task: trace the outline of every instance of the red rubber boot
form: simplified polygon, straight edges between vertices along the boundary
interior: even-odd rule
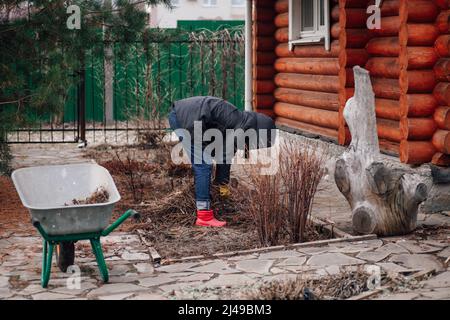
[[[197,210],[197,219],[194,225],[201,226],[222,227],[226,225],[226,221],[220,221],[214,218],[213,210]]]

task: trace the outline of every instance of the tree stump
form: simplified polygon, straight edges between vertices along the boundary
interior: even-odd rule
[[[379,235],[398,235],[408,233],[415,229],[417,220],[418,207],[428,196],[428,187],[421,175],[408,168],[387,163],[381,160],[376,124],[375,99],[370,80],[369,72],[361,67],[354,67],[355,89],[355,95],[347,101],[344,111],[344,117],[349,127],[352,137],[351,145],[336,162],[334,175],[336,184],[351,206],[353,227],[356,232],[363,234],[375,233]]]

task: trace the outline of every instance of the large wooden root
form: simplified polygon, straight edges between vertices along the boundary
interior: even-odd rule
[[[352,209],[352,220],[355,231],[365,234],[374,233],[381,235],[396,235],[408,233],[415,229],[417,218],[418,207],[428,196],[428,187],[422,176],[405,167],[381,162],[376,125],[375,101],[368,72],[360,67],[354,67],[355,79],[355,96],[347,102],[344,115],[352,135],[352,141],[348,149],[336,162],[335,171],[335,180],[339,189],[348,201]]]

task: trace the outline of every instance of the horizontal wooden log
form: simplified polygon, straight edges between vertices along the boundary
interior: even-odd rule
[[[255,104],[258,109],[273,109],[273,105],[275,104],[275,97],[271,94],[256,94],[255,97]]]
[[[365,68],[370,71],[371,76],[380,77],[394,78],[398,78],[400,74],[400,64],[398,58],[390,57],[372,57],[367,62]],[[429,50],[422,55],[416,55],[408,56],[408,70],[416,70],[427,69],[431,68],[436,64],[437,56],[434,51],[430,54]],[[410,76],[413,77],[421,76],[422,74],[426,74],[427,81],[431,81],[431,83],[434,87],[435,81],[430,78],[436,78],[435,76],[431,77],[429,70],[424,70],[423,72],[419,71],[410,73]]]
[[[263,36],[269,36],[273,37],[277,29],[273,23],[261,22],[255,22],[255,30],[258,37]]]
[[[408,69],[412,70],[415,69],[423,69],[432,68],[436,62],[438,58],[436,51],[433,47],[407,47],[408,65]],[[367,46],[367,51],[370,55],[374,56],[383,57],[398,57],[400,48],[397,37],[387,37],[385,38],[376,38],[370,40]]]
[[[444,130],[438,129],[433,136],[432,141],[432,142],[434,146],[438,151],[443,153],[446,154],[450,154],[450,131],[446,130]]]
[[[264,114],[272,118],[273,119],[275,119],[275,115],[272,109],[256,109],[257,112],[260,113]]]
[[[369,0],[369,2],[366,0],[346,0],[345,3],[345,7],[348,8],[367,8],[367,7],[370,3],[371,0]],[[335,4],[336,3],[339,3],[339,0],[333,0]]]
[[[445,10],[447,11],[442,11],[438,16],[436,20],[436,24],[439,31],[444,34],[449,33],[450,27],[450,10]]]
[[[410,141],[404,140],[400,143],[400,147],[399,151],[400,155],[400,160],[405,163],[410,164],[421,164],[430,162],[436,151],[435,147],[433,145],[430,141]]]
[[[338,57],[339,53],[339,43],[337,39],[331,43],[331,50],[325,50],[323,44],[319,45],[308,45],[294,46],[294,48],[291,52],[289,49],[288,43],[281,43],[276,46],[275,52],[278,57],[316,57],[321,58],[330,57]]]
[[[346,17],[346,28],[366,28],[366,24],[368,16],[366,13],[366,9],[348,8],[345,9]],[[339,6],[335,6],[332,10],[331,15],[333,21],[339,21],[339,17],[340,11]]]
[[[429,70],[412,70],[408,72],[408,93],[412,94],[417,93],[426,93],[431,92],[436,85],[436,80],[433,72]],[[399,99],[400,93],[399,80],[394,78],[371,77],[373,87],[376,97],[382,98],[393,99]]]
[[[438,59],[438,55],[437,54],[433,47],[407,47],[408,65],[408,70],[419,69],[425,69],[432,68],[435,64]]]
[[[312,91],[301,90],[284,88],[277,88],[274,92],[274,96],[278,101],[296,105],[298,105],[334,111],[339,111],[339,102],[338,95],[333,93],[318,92]]]
[[[346,67],[350,68],[357,65],[362,66],[364,66],[367,62],[369,58],[369,56],[366,50],[364,49],[355,49],[349,48],[347,49],[346,50]]]
[[[276,15],[274,22],[276,27],[280,28],[289,27],[289,17],[288,13],[283,13]]]
[[[339,93],[339,78],[336,76],[319,75],[297,74],[284,73],[280,73],[275,76],[275,82],[278,87],[305,90],[335,93]]]
[[[396,79],[391,79],[371,77],[371,80],[374,92],[376,97],[379,98],[393,99],[398,100],[400,96],[400,92],[399,81]]]
[[[438,37],[435,43],[435,48],[437,52],[440,57],[449,57],[450,55],[450,35],[442,35]]]
[[[401,113],[400,104],[398,100],[386,99],[378,98],[376,99],[375,100],[375,107],[377,118],[379,118],[399,121],[401,117]]]
[[[407,140],[415,140],[420,141],[427,140],[431,139],[437,128],[435,123],[432,117],[426,118],[405,118],[407,117],[401,119],[400,124],[402,139]]]
[[[391,141],[381,138],[379,138],[379,144],[380,150],[384,153],[388,154],[392,156],[398,156],[399,154],[399,152],[400,144],[396,142]]]
[[[339,127],[339,116],[338,112],[331,111],[319,109],[296,105],[281,102],[277,102],[274,106],[274,111],[276,115],[285,118],[290,119],[323,127],[337,130]]]
[[[274,1],[272,0],[255,0],[255,4],[257,8],[265,8],[272,9],[273,11],[274,5]]]
[[[426,0],[408,0],[408,22],[433,22],[436,18],[439,11],[437,6],[432,1]],[[382,2],[381,11],[382,17],[393,16],[398,16],[399,12],[400,0],[386,0]]]
[[[435,41],[439,35],[439,31],[434,24],[407,24],[408,40],[408,46],[430,46],[434,45]]]
[[[256,38],[255,43],[255,50],[258,51],[273,51],[276,45],[276,40],[272,37],[264,36],[260,36]]]
[[[441,82],[436,85],[436,86],[433,92],[434,95],[437,100],[437,102],[441,105],[450,107],[450,83],[446,82]]]
[[[274,105],[276,101],[274,96],[271,94],[256,94],[255,97],[255,104],[258,110],[259,109],[273,109],[273,105]]]
[[[437,81],[450,82],[450,58],[442,58],[435,64],[434,69]]]
[[[391,120],[377,118],[377,132],[379,137],[382,138],[386,139],[390,141],[399,142],[402,140],[402,135],[400,129],[400,125],[399,121],[395,121]]]
[[[425,93],[432,92],[436,85],[436,78],[434,72],[431,70],[410,70],[407,72],[408,76],[408,93]]]
[[[439,30],[437,28],[434,24],[414,23],[407,23],[408,45],[411,46],[429,46],[433,45],[435,41],[439,34]],[[393,37],[398,36],[400,25],[400,18],[397,16],[393,17],[381,17],[381,28],[371,30],[371,34],[378,37]]]
[[[405,96],[405,100],[407,108],[407,113],[408,117],[427,117],[432,116],[437,106],[437,102],[435,98],[432,94],[408,94]]]
[[[270,51],[266,52],[255,52],[254,55],[254,64],[259,65],[270,65],[272,68],[274,63],[276,59],[276,56],[274,52]]]
[[[445,106],[441,106],[437,108],[436,109],[434,113],[434,119],[438,127],[442,129],[450,130],[450,107]]]
[[[319,136],[327,138],[337,142],[338,137],[338,133],[336,130],[322,127],[289,119],[277,116],[275,119],[275,122],[277,126],[292,128],[297,130],[304,134],[304,133],[308,134],[308,133],[312,136]]]
[[[450,8],[450,2],[449,4],[448,0],[434,0],[434,1],[438,7],[442,9],[446,9]]]
[[[398,37],[381,37],[377,38],[374,38],[369,41],[366,48],[369,54],[375,56],[394,57],[398,57],[400,48]]]
[[[258,7],[254,12],[253,20],[257,22],[264,22],[273,23],[275,16],[275,10],[274,12],[273,7],[271,8],[266,8]]]
[[[257,94],[265,94],[272,93],[275,89],[275,85],[273,81],[271,80],[257,80],[255,81],[256,85],[255,89]]]
[[[277,29],[274,36],[277,42],[283,43],[287,43],[289,40],[289,32],[288,28],[280,28],[278,29]]]
[[[400,67],[398,58],[384,57],[373,57],[368,60],[365,67],[370,73],[370,75],[375,77],[398,78],[400,73]]]
[[[280,58],[275,61],[274,67],[276,71],[280,72],[293,73],[311,74],[320,75],[338,75],[339,71],[339,63],[337,58]]]
[[[287,13],[289,8],[289,1],[287,0],[279,0],[275,2],[275,11],[278,13]]]
[[[437,152],[433,157],[431,162],[436,165],[441,166],[450,167],[450,156],[440,152]]]
[[[364,48],[369,40],[370,40],[372,36],[370,32],[367,31],[367,29],[346,29],[346,43],[347,41],[346,47],[349,48]],[[331,33],[333,38],[337,39],[339,38],[340,28],[338,23],[332,26],[332,28]]]
[[[263,80],[272,80],[275,74],[275,70],[273,66],[269,65],[256,65],[255,68],[254,79]]]

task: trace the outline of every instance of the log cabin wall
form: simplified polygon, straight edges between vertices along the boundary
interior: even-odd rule
[[[449,61],[448,0],[383,0],[381,10],[381,29],[369,31],[366,26],[367,17],[366,8],[375,0],[330,0],[331,50],[325,51],[323,44],[294,46],[293,52],[289,50],[288,41],[289,13],[288,0],[255,0],[255,32],[254,101],[257,109],[274,116],[277,124],[311,134],[325,137],[343,144],[350,143],[351,137],[342,114],[346,101],[353,96],[354,86],[352,67],[359,64],[369,70],[376,99],[377,126],[381,149],[385,152],[399,156],[402,162],[413,164],[430,162],[450,164],[450,100]]]
[[[438,30],[435,23],[440,10],[435,1],[411,0],[398,0],[399,22],[392,21],[393,24],[397,23],[400,29],[399,34],[399,58],[398,62],[399,70],[400,118],[400,133],[401,137],[400,150],[400,160],[405,163],[418,164],[430,162],[436,151],[431,140],[437,128],[432,116],[437,106],[433,91],[436,85],[436,79],[433,69],[438,57],[434,48],[434,44],[438,36]]]
[[[275,74],[274,63],[276,58],[275,53],[275,46],[276,44],[274,36],[275,32],[275,2],[272,0],[255,0],[253,7],[253,96],[253,105],[256,111],[266,114],[274,118],[273,108],[275,101],[273,93],[275,88],[274,79]]]
[[[434,90],[434,95],[437,101],[438,105],[434,113],[434,119],[438,128],[433,137],[432,142],[437,151],[432,158],[432,162],[438,165],[450,166],[450,27],[449,23],[450,15],[450,4],[445,1],[438,1],[437,3],[442,9],[436,20],[436,25],[440,34],[435,43],[435,47],[436,53],[439,58],[434,68],[435,75],[438,82]]]
[[[275,4],[276,16],[274,20],[276,29],[275,38],[277,43],[275,51],[277,57],[274,65],[276,74],[274,79],[276,87],[274,93],[275,101],[274,110],[277,125],[292,128],[304,132],[319,135],[338,142],[339,123],[339,35],[337,31],[332,35],[331,51],[326,51],[323,44],[295,46],[293,51],[289,51],[288,42],[289,27],[288,0],[277,0]],[[339,8],[337,2],[330,0],[330,9],[334,7],[336,14],[332,17],[335,28],[339,29]]]

